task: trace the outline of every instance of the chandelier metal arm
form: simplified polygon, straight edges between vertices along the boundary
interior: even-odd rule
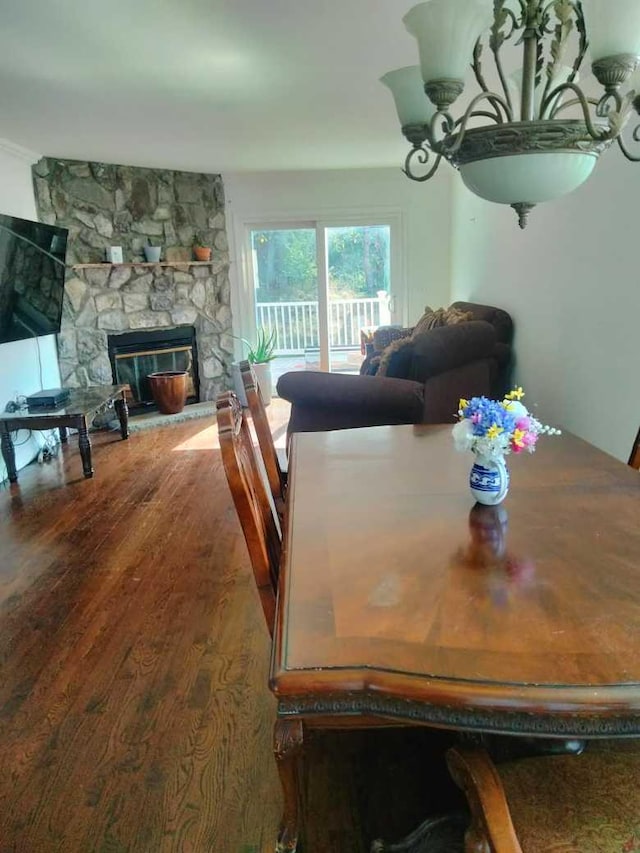
[[[620,114],[623,108],[624,100],[618,91],[612,91],[606,93],[598,102],[596,108],[596,116],[600,118],[608,118],[611,114],[611,110],[609,103],[612,99],[615,103],[615,107],[613,111],[613,115]]]
[[[473,118],[480,117],[491,119],[497,124],[505,124],[501,116],[497,120],[496,114],[487,111],[479,110],[472,113],[469,118]],[[455,121],[455,127],[459,127],[463,120],[463,116]]]
[[[508,107],[508,113],[511,117],[507,120],[513,120],[513,105],[506,78],[499,50],[499,49],[492,51],[494,56],[494,60],[496,68]]]
[[[504,111],[507,123],[512,121],[511,111],[505,99],[496,93],[490,92],[483,92],[472,99],[464,115],[456,121],[451,123],[448,134],[439,143],[432,137],[429,143],[434,150],[448,158],[459,150],[464,140],[470,119],[478,114],[475,107],[484,100],[498,104]],[[506,123],[498,112],[497,117],[490,113],[489,116],[499,125]],[[454,129],[458,130],[455,136],[451,136]],[[432,128],[436,115],[432,121]]]
[[[427,141],[430,148],[435,152],[439,154],[445,154],[446,140],[450,138],[455,128],[455,121],[449,112],[441,110],[437,110],[426,127],[427,133]],[[444,136],[440,137],[436,134],[436,129],[441,123]]]
[[[520,5],[521,21],[517,18],[513,10],[508,7],[505,0],[495,0],[494,7],[494,19],[489,40],[489,46],[493,55],[494,61],[505,97],[511,111],[513,114],[513,105],[510,92],[507,84],[500,54],[501,46],[507,41],[511,39],[515,31],[521,28],[526,12],[526,7],[521,0]],[[483,89],[488,92],[486,84]],[[512,26],[508,29],[509,22]]]
[[[584,16],[581,3],[569,0],[564,11],[553,6],[558,18],[558,24],[555,30],[548,30],[549,34],[555,35],[550,48],[551,57],[546,68],[546,74],[547,78],[542,96],[541,103],[545,102],[551,88],[554,78],[561,68],[564,51],[573,26],[569,10],[573,12],[575,19],[575,26],[579,36],[578,52],[571,71],[567,79],[570,83],[574,82],[581,66],[588,46]],[[550,8],[546,7],[545,13],[550,16]]]
[[[617,139],[620,148],[624,156],[630,161],[635,163],[640,162],[640,156],[633,155],[627,146],[621,135]],[[640,143],[640,124],[634,130],[632,136],[633,140]]]
[[[563,92],[568,91],[574,92],[576,96],[576,100],[581,106],[586,127],[590,136],[595,140],[604,141],[614,139],[618,132],[612,128],[605,130],[596,126],[592,119],[589,107],[589,100],[578,85],[574,83],[563,83],[552,90],[542,104],[540,113],[542,120],[554,118],[556,111],[552,110],[547,118],[546,113],[556,97]]]
[[[426,182],[435,174],[438,169],[443,156],[438,153],[434,164],[424,175],[417,175],[413,170],[413,163],[416,162],[422,166],[428,165],[432,153],[422,145],[420,146],[415,146],[408,154],[405,160],[403,171],[406,176],[412,180],[418,182]]]
[[[482,71],[481,58],[483,47],[481,38],[478,39],[474,48],[472,67],[478,84],[481,90],[490,95],[490,91],[487,85]],[[503,85],[507,102],[511,113],[513,112],[513,107],[510,93],[503,80]],[[492,101],[491,103],[495,110],[495,119],[500,122],[499,113],[499,105]],[[489,116],[493,118],[494,116]]]
[[[568,108],[581,104],[580,99],[576,98],[560,104],[554,108],[549,118],[555,119],[559,114],[561,112]],[[587,103],[597,107],[599,101],[598,99],[584,96]]]

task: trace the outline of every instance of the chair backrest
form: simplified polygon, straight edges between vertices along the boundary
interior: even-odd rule
[[[239,366],[249,407],[254,425],[269,484],[276,505],[280,511],[284,500],[285,480],[277,455],[264,404],[255,374],[249,362],[245,360],[240,362]]]
[[[640,790],[637,781],[640,771],[640,751],[636,740],[606,741],[587,744],[583,754],[541,754],[495,762],[483,748],[463,746],[451,747],[446,757],[451,776],[465,794],[470,810],[470,824],[466,833],[466,849],[508,853],[531,853],[537,851],[619,851],[637,849],[638,816],[640,807]]]
[[[267,491],[259,466],[248,425],[237,397],[231,392],[226,392],[218,396],[216,403],[218,431],[223,465],[246,541],[255,580],[269,631],[273,634],[281,548],[281,535],[273,514]]]
[[[635,440],[628,463],[631,467],[636,469],[640,471],[640,428],[637,434]]]

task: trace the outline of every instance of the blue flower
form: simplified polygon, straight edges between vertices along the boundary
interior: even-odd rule
[[[512,414],[499,402],[483,397],[475,397],[468,401],[461,413],[462,417],[471,421],[473,428],[473,434],[478,437],[485,436],[491,427],[497,426],[507,433],[512,433],[516,424],[516,417]]]

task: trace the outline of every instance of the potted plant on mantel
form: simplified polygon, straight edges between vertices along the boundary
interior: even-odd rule
[[[276,357],[275,352],[277,337],[276,328],[269,332],[261,327],[257,332],[255,347],[251,345],[246,339],[240,338],[247,348],[247,360],[252,364],[265,406],[270,404],[272,396],[272,388],[271,361]],[[238,365],[233,364],[235,386],[241,402],[244,406],[244,388]],[[242,394],[238,393],[242,387]]]
[[[147,243],[143,247],[145,258],[148,263],[159,263],[161,258],[162,246],[152,245],[150,238],[147,238]]]
[[[195,244],[193,247],[193,251],[196,261],[203,262],[207,262],[211,261],[211,257],[212,251],[210,247],[204,246],[200,244]]]

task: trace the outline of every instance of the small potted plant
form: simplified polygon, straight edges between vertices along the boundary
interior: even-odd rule
[[[270,331],[260,328],[257,332],[255,347],[251,345],[245,338],[241,339],[247,348],[247,360],[252,364],[265,406],[270,404],[272,396],[272,379],[270,362],[276,357],[275,352],[277,336],[276,328]],[[241,386],[243,381],[239,376]]]
[[[150,263],[156,263],[160,262],[161,254],[161,246],[152,246],[149,238],[147,244],[143,246],[146,261]]]
[[[211,247],[207,247],[196,243],[193,247],[193,251],[196,261],[205,262],[209,262],[211,259],[212,250]]]

